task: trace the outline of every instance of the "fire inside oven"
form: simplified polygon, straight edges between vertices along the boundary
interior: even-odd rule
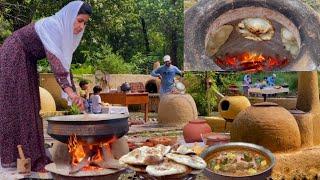
[[[311,71],[316,69],[320,69],[320,63],[319,59],[320,51],[320,35],[317,30],[320,29],[320,19],[318,13],[299,0],[284,1],[274,0],[230,0],[203,0],[185,12],[184,29],[184,71],[247,71],[251,72],[262,71]]]
[[[295,59],[300,50],[298,38],[294,37],[294,33],[279,23],[278,23],[267,18],[250,17],[227,23],[209,32],[206,37],[206,55],[212,59],[221,69],[228,71],[243,71],[247,72],[268,71],[280,70],[287,66],[291,62]]]

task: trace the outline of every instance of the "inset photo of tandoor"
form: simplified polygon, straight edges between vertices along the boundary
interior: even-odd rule
[[[319,58],[320,54],[320,18],[318,12],[304,2],[299,0],[286,1],[272,0],[265,1],[261,0],[203,0],[198,2],[190,8],[185,10],[184,43],[184,67],[186,71],[239,71],[250,72],[273,71],[309,71],[319,69],[320,62]]]

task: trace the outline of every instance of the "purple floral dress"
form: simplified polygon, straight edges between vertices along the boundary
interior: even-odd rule
[[[43,168],[50,161],[45,154],[42,120],[39,115],[40,107],[39,84],[39,76],[37,72],[37,60],[47,57],[57,80],[61,88],[72,87],[67,79],[68,73],[63,67],[59,60],[52,54],[45,49],[35,30],[33,23],[14,32],[11,36],[6,39],[0,48],[0,155],[2,167],[15,167],[18,156],[17,145],[22,145],[26,157],[31,158],[33,171],[37,171]]]

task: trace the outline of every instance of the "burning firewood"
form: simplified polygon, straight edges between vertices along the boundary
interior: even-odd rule
[[[120,165],[119,161],[115,159],[111,151],[109,144],[104,144],[106,145],[101,144],[100,146],[102,150],[103,158],[103,160],[101,161],[93,161],[92,163],[99,166],[100,167],[108,169],[120,169],[124,167],[125,166]]]
[[[118,170],[123,168],[124,167],[120,164],[118,160],[116,160],[111,152],[111,149],[109,144],[117,140],[116,136],[106,142],[102,142],[98,144],[89,144],[85,142],[80,140],[81,139],[78,140],[76,136],[71,136],[68,144],[69,152],[70,153],[72,157],[71,166],[72,166],[70,171],[69,174],[73,174],[78,172],[81,170],[91,170],[104,168],[105,169],[114,169]]]
[[[81,161],[76,165],[74,166],[73,164],[69,173],[70,174],[74,174],[81,170],[83,168],[89,165],[90,165],[90,163],[89,158],[90,158],[89,154],[87,154],[82,161]]]

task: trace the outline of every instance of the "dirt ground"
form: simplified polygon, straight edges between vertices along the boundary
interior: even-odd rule
[[[276,158],[276,164],[273,170],[272,177],[272,179],[276,180],[287,179],[319,179],[320,177],[320,145],[312,147],[301,149],[299,151],[284,153],[277,153],[275,154]]]

